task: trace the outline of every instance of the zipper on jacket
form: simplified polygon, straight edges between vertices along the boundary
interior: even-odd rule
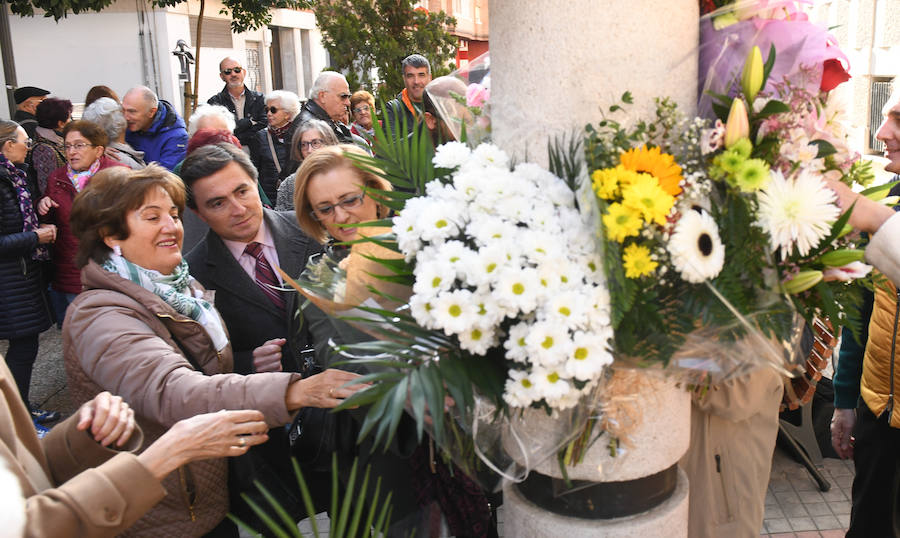
[[[890,380],[890,388],[888,401],[886,405],[886,410],[888,414],[888,424],[890,424],[894,405],[894,386],[895,356],[898,322],[900,319],[900,289],[898,289],[895,301],[895,314],[891,345]]]
[[[715,454],[716,471],[719,476],[719,482],[722,488],[722,493],[725,506],[725,512],[726,522],[729,522],[733,520],[733,515],[732,506],[730,500],[730,495],[722,468],[722,458],[720,454]]]
[[[192,523],[196,521],[196,517],[193,509],[194,497],[195,496],[188,484],[185,468],[183,466],[178,468],[179,476],[183,490],[185,494],[185,498]]]

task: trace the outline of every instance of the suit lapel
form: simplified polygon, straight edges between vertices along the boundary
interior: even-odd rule
[[[207,262],[209,269],[209,277],[213,284],[212,289],[226,289],[231,293],[245,301],[275,312],[276,308],[254,281],[243,269],[218,235],[210,231],[207,238],[208,253]]]

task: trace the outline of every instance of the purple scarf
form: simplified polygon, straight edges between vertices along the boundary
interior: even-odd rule
[[[19,204],[20,211],[23,218],[23,232],[36,231],[39,227],[39,223],[34,208],[31,194],[28,188],[25,173],[8,160],[3,154],[0,154],[0,166],[4,167],[8,172],[14,186]],[[45,245],[38,245],[32,254],[32,259],[37,260],[49,260],[49,251]]]

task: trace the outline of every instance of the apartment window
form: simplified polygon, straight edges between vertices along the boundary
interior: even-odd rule
[[[260,42],[256,41],[246,41],[245,45],[246,63],[247,74],[245,78],[245,85],[249,88],[254,91],[262,92],[262,75],[260,59]]]
[[[890,97],[892,91],[891,78],[874,78],[871,85],[871,92],[868,128],[868,141],[869,151],[873,153],[882,153],[884,150],[884,143],[875,138],[879,127],[883,121],[882,110]]]

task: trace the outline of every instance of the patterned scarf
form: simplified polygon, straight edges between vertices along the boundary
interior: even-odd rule
[[[88,170],[78,172],[72,169],[70,165],[67,165],[67,176],[75,187],[77,192],[81,192],[93,175],[99,170],[100,164],[100,160],[98,157]]]
[[[23,231],[27,232],[32,231],[36,231],[39,227],[39,223],[35,212],[30,190],[28,188],[25,173],[8,160],[3,154],[0,154],[0,166],[3,166],[8,172],[14,186],[23,220]],[[49,260],[49,251],[46,245],[41,244],[36,247],[31,256],[33,260]]]
[[[287,121],[283,126],[278,128],[270,126],[268,128],[272,137],[277,139],[280,141],[284,141],[286,135],[288,130],[292,126],[292,121]]]
[[[188,263],[183,259],[171,275],[164,275],[157,271],[141,267],[116,254],[111,254],[108,260],[102,265],[103,269],[135,283],[156,295],[179,313],[189,317],[202,325],[210,337],[217,351],[221,351],[229,342],[221,320],[212,305],[201,298],[192,296],[190,284],[193,280],[188,271]]]

